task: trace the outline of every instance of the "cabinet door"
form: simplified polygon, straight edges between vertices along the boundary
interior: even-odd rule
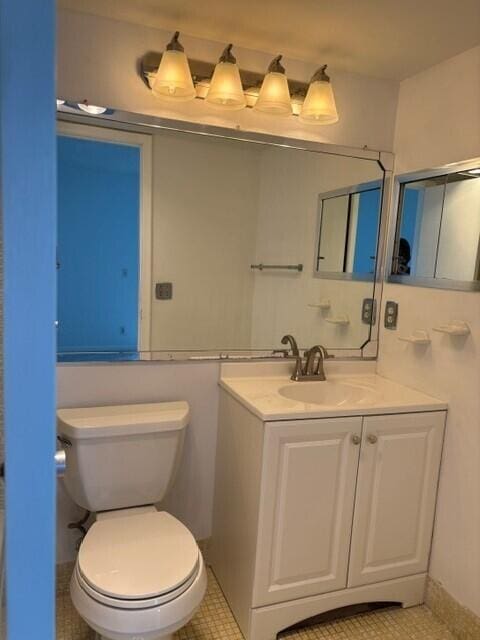
[[[267,423],[265,427],[265,437],[254,595],[254,606],[258,606],[340,589],[346,586],[348,560],[362,418],[350,418],[307,420]]]
[[[364,419],[363,436],[356,497],[348,586],[353,587],[427,571],[434,516],[445,416],[444,412],[424,413],[369,417]]]

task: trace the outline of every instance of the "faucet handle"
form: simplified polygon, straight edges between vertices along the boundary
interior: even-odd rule
[[[289,350],[287,349],[275,349],[272,351],[272,355],[275,356],[281,356],[285,358],[287,358],[289,354]]]

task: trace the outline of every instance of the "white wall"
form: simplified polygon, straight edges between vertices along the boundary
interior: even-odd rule
[[[480,230],[480,177],[447,184],[438,252],[437,276],[457,280],[472,280],[477,273]]]
[[[254,278],[249,267],[254,258],[257,217],[261,146],[194,135],[160,132],[153,135],[153,215],[152,282],[173,282],[173,298],[167,301],[152,299],[152,350],[249,349],[251,341],[251,319]]]
[[[480,616],[480,293],[454,292],[387,284],[384,289],[384,298],[399,301],[399,331],[381,330],[378,372],[430,394],[443,398],[450,402],[430,571],[432,577],[442,582],[447,591],[462,604]],[[401,83],[395,142],[397,172],[408,172],[480,156],[480,46]],[[471,329],[470,337],[453,339],[431,331],[432,343],[428,348],[416,348],[398,341],[398,336],[408,334],[415,329],[427,328],[456,319],[468,321]]]
[[[321,271],[330,272],[342,272],[344,265],[345,241],[347,230],[349,233],[349,203],[350,199],[349,195],[345,195],[338,197],[325,199],[323,203],[322,212],[321,237],[319,252],[324,259],[318,264]],[[348,245],[351,250],[352,243],[349,241]]]
[[[416,226],[415,235],[418,239],[413,249],[414,259],[411,263],[415,263],[411,274],[419,277],[434,277],[437,258],[437,244],[440,229],[444,196],[444,185],[436,185],[425,189],[419,194],[417,222]]]
[[[480,154],[480,80],[480,47],[475,47],[402,82],[400,88],[395,133],[394,151],[396,155],[396,172],[402,173],[446,164],[476,157]]]
[[[327,126],[314,126],[302,125],[297,118],[275,118],[257,113],[249,109],[232,113],[216,110],[199,100],[181,105],[155,99],[139,77],[137,70],[137,63],[147,51],[161,52],[172,36],[170,32],[69,11],[61,10],[58,17],[58,96],[78,101],[86,98],[92,103],[130,111],[250,130],[352,146],[386,150],[392,150],[398,83],[355,74],[337,73],[334,68],[330,69],[340,116],[339,124]],[[190,58],[216,62],[225,45],[182,35],[182,42]],[[241,67],[264,73],[275,52],[265,53],[235,47],[235,54]],[[318,65],[287,59],[283,59],[288,73],[294,79],[308,81]],[[329,61],[319,60],[319,64]]]

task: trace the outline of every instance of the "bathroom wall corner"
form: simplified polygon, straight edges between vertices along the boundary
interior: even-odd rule
[[[455,637],[459,640],[475,640],[480,638],[480,618],[467,608],[463,606],[452,597],[444,588],[441,583],[433,579],[429,576],[427,580],[426,597],[426,604],[432,612],[435,615],[444,623]]]

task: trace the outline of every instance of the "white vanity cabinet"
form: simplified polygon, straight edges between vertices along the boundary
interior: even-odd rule
[[[273,640],[280,630],[301,620],[334,608],[371,601],[396,601],[407,607],[422,602],[430,548],[446,411],[432,411],[377,415],[265,421],[254,415],[235,398],[222,389],[221,394],[213,532],[211,550],[212,566],[246,640]]]

